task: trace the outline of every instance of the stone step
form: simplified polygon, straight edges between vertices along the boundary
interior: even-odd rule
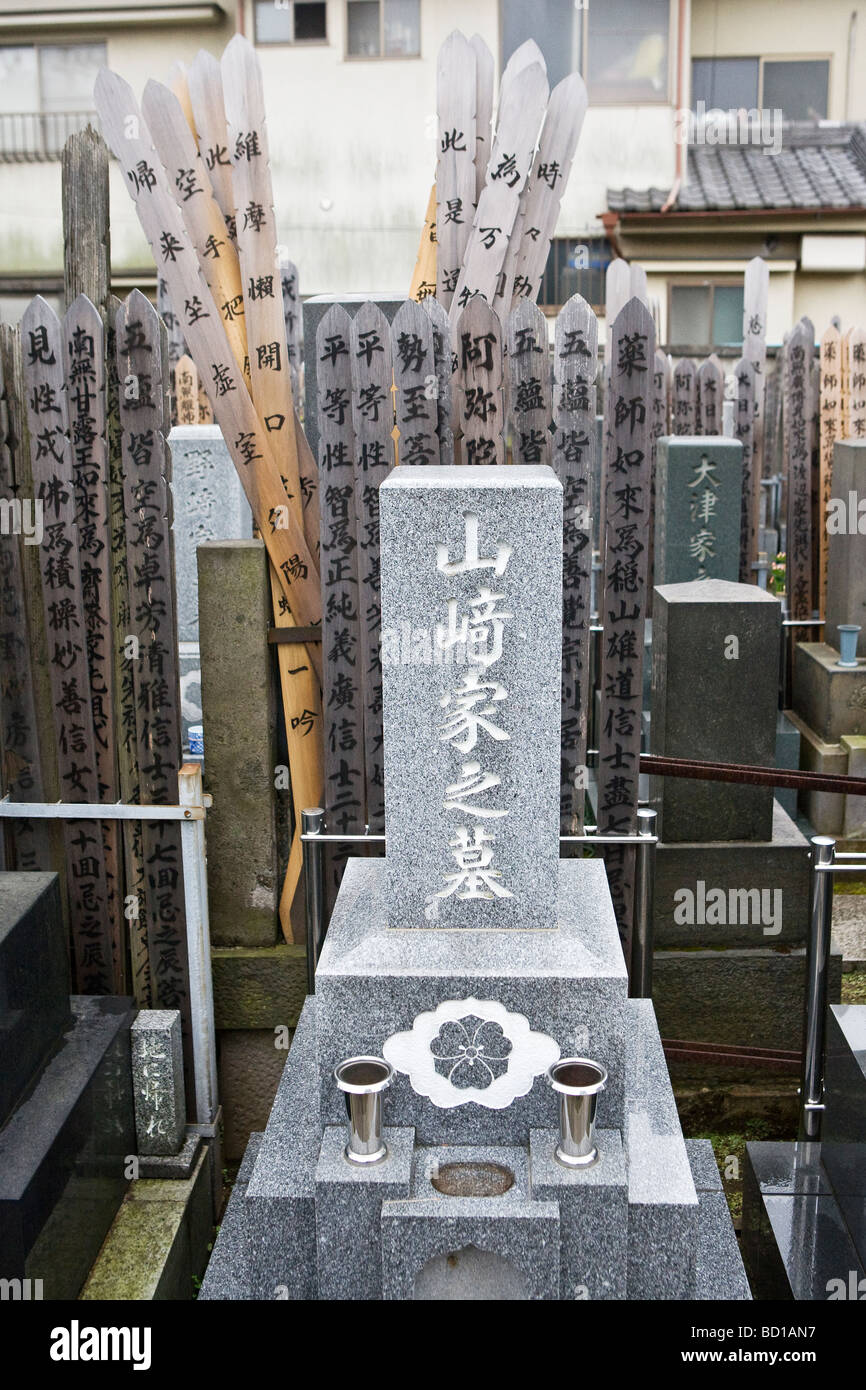
[[[773,806],[773,833],[770,841],[658,843],[654,901],[655,945],[669,947],[747,947],[805,943],[809,918],[810,870],[808,841],[777,800]]]
[[[804,949],[760,948],[752,950],[657,950],[654,955],[653,998],[660,1028],[664,1038],[796,1050],[803,1046],[805,983],[805,953]],[[831,953],[828,988],[832,1002],[840,998],[842,957],[838,952]]]
[[[710,1140],[687,1139],[685,1143],[699,1202],[699,1232],[693,1298],[703,1301],[749,1301],[752,1296]]]
[[[866,1292],[866,1271],[858,1255],[828,1177],[820,1161],[820,1145],[753,1143],[747,1145],[744,1177],[742,1251],[754,1298],[762,1300],[829,1301],[861,1300]]]
[[[866,1265],[866,1005],[833,1005],[829,1011],[825,1074],[825,1108],[822,1131],[822,1161],[861,1264]]]
[[[83,1300],[112,1300],[177,1301],[195,1298],[195,1283],[205,1267],[213,1234],[213,1216],[211,1204],[213,1149],[208,1145],[203,1148],[190,1175],[187,1179],[134,1180],[115,1218],[79,1298]]]
[[[0,1132],[0,1266],[5,1276],[42,1278],[46,1299],[76,1298],[127,1189],[126,1162],[136,1149],[130,1065],[129,1031],[134,1013],[131,1000],[123,998],[71,996],[73,1023],[33,1089]]]

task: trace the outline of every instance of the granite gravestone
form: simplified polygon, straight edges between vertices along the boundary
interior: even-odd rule
[[[712,579],[655,587],[651,751],[663,756],[774,767],[781,607],[779,599],[756,587]],[[678,841],[767,840],[772,838],[773,788],[663,777],[652,792],[659,811],[659,836],[667,843]]]
[[[857,642],[857,656],[866,656],[866,514],[861,517],[860,503],[866,496],[866,440],[849,440],[835,443],[833,455],[832,494],[826,516],[828,554],[827,597],[825,638],[829,645],[839,648],[838,625],[858,623],[861,627]]]
[[[205,542],[248,538],[252,537],[252,515],[236,470],[218,425],[175,426],[169,437],[172,459],[173,530],[176,574],[178,639],[182,643],[198,642],[198,584],[196,548]]]
[[[387,855],[391,927],[554,927],[557,890],[559,806],[560,678],[552,660],[560,651],[562,586],[562,487],[550,468],[517,465],[510,467],[400,467],[381,487],[382,606],[391,615],[382,639],[384,702]]]
[[[655,582],[661,585],[710,578],[737,582],[739,569],[742,469],[742,445],[737,440],[715,437],[662,437],[656,443],[655,515]]]

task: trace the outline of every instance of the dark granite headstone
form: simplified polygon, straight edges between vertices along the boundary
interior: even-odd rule
[[[44,872],[9,872],[0,874],[0,1127],[5,1123],[15,1105],[55,1049],[70,1020],[69,997],[69,969],[57,874]]]
[[[130,998],[72,996],[73,1021],[56,1054],[42,1072],[36,1084],[0,1132],[0,1269],[4,1278],[41,1280],[44,1299],[76,1298],[127,1189],[126,1159],[136,1151],[130,1066],[129,1029],[134,1014]]]
[[[654,581],[659,585],[709,578],[738,581],[739,572],[740,526],[742,479],[742,445],[736,440],[713,436],[709,437],[661,437],[656,444]]]
[[[858,637],[857,656],[866,656],[866,517],[861,521],[859,514],[859,499],[866,499],[866,440],[836,442],[833,450],[832,495],[826,517],[828,556],[825,640],[834,648],[839,649],[838,624],[858,624],[862,627]]]
[[[781,607],[778,599],[755,586],[710,579],[656,587],[654,597],[651,751],[660,756],[774,767]],[[665,841],[771,840],[774,796],[771,788],[669,777],[654,780],[653,799],[659,810],[659,836]]]

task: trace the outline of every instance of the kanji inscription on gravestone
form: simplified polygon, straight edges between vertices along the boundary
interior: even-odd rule
[[[387,864],[390,889],[390,928],[554,928],[558,867],[562,524],[562,487],[549,467],[516,465],[512,467],[399,467],[380,489]],[[411,644],[401,639],[408,627]]]

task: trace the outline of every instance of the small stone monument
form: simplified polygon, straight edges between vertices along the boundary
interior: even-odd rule
[[[198,642],[198,581],[195,548],[208,541],[246,539],[252,536],[251,512],[235,467],[218,425],[175,426],[169,435],[172,463],[171,481],[177,598],[177,627],[180,644]]]
[[[185,1132],[185,1106],[180,1012],[176,1010],[141,1010],[131,1028],[131,1057],[138,1152],[145,1155],[175,1155],[181,1149]]]
[[[718,436],[696,437],[661,437],[656,446],[654,582],[658,585],[710,578],[736,582],[739,576],[739,558],[742,482],[742,443]]]

